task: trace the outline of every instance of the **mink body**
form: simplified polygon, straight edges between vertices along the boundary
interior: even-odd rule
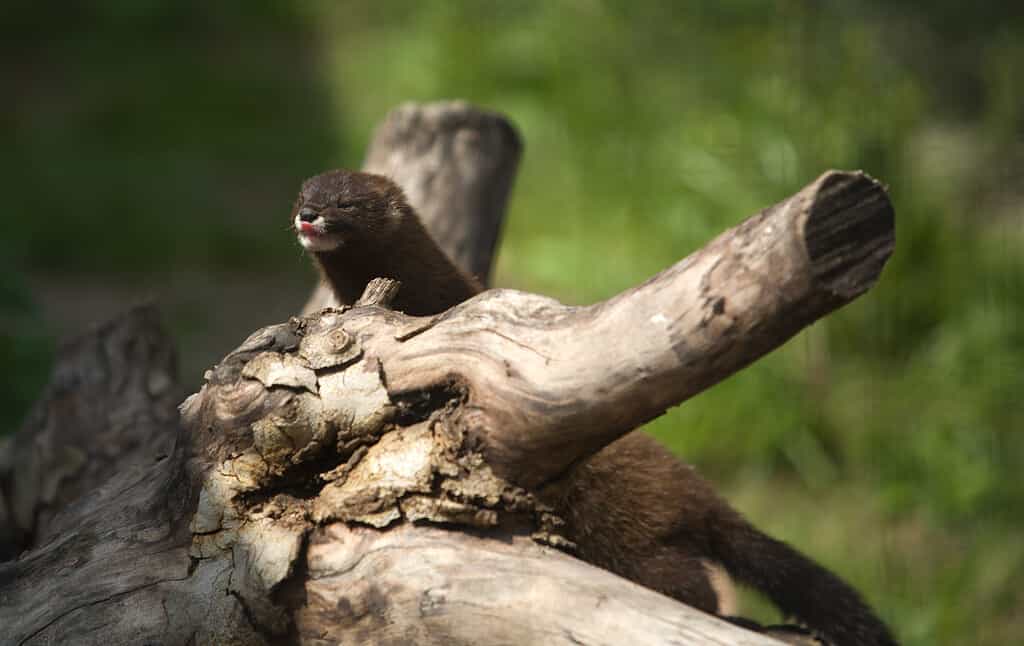
[[[567,520],[568,533],[582,559],[707,612],[717,613],[720,607],[704,560],[720,564],[734,578],[764,593],[786,617],[795,617],[839,646],[888,646],[897,644],[886,627],[848,584],[791,547],[760,532],[717,495],[709,483],[650,436],[638,431],[624,436],[570,470],[565,476],[538,493]],[[353,303],[371,279],[383,276],[403,283],[393,308],[416,316],[440,313],[482,291],[480,283],[457,269],[426,231],[399,188],[384,177],[336,169],[305,181],[291,216],[301,244],[315,257],[325,280],[342,303]]]

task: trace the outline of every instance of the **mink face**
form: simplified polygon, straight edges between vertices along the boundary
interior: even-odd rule
[[[476,280],[462,273],[447,257],[423,226],[399,187],[387,178],[372,174],[335,169],[311,178],[304,183],[291,214],[291,224],[301,245],[309,252],[340,304],[353,304],[372,278],[392,278],[403,284],[392,307],[408,314],[419,316],[437,314],[479,293],[483,289]]]
[[[291,214],[291,221],[299,242],[308,252],[327,253],[338,250],[346,245],[357,245],[361,243],[386,244],[401,223],[404,200],[400,190],[390,181],[377,175],[341,170],[334,170],[310,178],[303,184]]]

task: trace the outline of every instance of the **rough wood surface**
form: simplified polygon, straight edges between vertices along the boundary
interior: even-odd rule
[[[0,644],[226,644],[331,643],[516,644],[523,643],[768,644],[771,640],[697,612],[555,550],[565,545],[559,517],[534,496],[533,486],[782,343],[800,328],[870,288],[892,246],[892,213],[882,187],[863,174],[831,172],[777,206],[756,215],[639,287],[591,307],[569,307],[543,297],[506,290],[487,292],[437,317],[414,319],[383,308],[395,285],[375,284],[359,307],[334,308],[259,330],[206,374],[206,384],[172,415],[168,403],[174,388],[171,352],[150,311],[135,312],[86,336],[61,357],[50,389],[18,437],[0,449],[1,510],[27,529],[26,553],[0,564]],[[60,457],[69,445],[84,456],[70,461]]]
[[[452,421],[458,401],[439,398],[393,401],[383,386],[381,364],[344,325],[349,319],[373,313],[399,325],[409,319],[372,305],[354,310],[333,310],[258,331],[209,373],[203,390],[185,401],[171,454],[123,470],[64,509],[64,531],[18,559],[0,565],[0,623],[4,643],[160,644],[393,643],[444,644],[588,643],[767,644],[772,641],[702,614],[544,546],[555,539],[533,529],[544,524],[545,510],[526,492],[495,477]],[[469,533],[438,529],[413,522],[477,528]],[[132,341],[120,338],[122,353]]]
[[[31,474],[42,472],[34,460],[57,454],[66,446],[78,446],[84,457],[77,469],[57,479],[57,495],[41,502],[54,516],[36,526],[29,549],[16,559],[0,563],[0,644],[109,644],[260,643],[260,638],[247,623],[242,605],[227,592],[232,569],[224,564],[195,562],[189,558],[190,520],[195,511],[198,480],[189,466],[189,445],[180,430],[173,363],[174,352],[153,308],[141,308],[84,335],[60,352],[48,388],[13,443],[28,443],[41,458],[18,457],[14,466]],[[16,500],[33,492],[27,489],[16,494]]]
[[[152,464],[155,459],[170,454],[177,422],[177,406],[184,394],[177,382],[175,353],[153,307],[141,307],[116,320],[62,346],[57,352],[56,365],[49,386],[31,411],[20,432],[10,438],[0,458],[0,561],[45,541],[50,535],[70,529],[58,513],[109,478],[110,474],[126,471],[134,466]]]
[[[390,177],[401,187],[431,235],[460,268],[488,285],[508,199],[522,150],[521,138],[506,117],[457,101],[426,104],[407,104],[393,110],[376,130],[362,170]],[[338,305],[329,289],[320,284],[301,311],[304,315],[325,307]]]
[[[297,628],[305,643],[321,645],[343,643],[475,644],[579,644],[616,646],[624,644],[702,644],[710,646],[748,646],[778,644],[772,639],[741,629],[599,570],[552,549],[539,549],[526,537],[498,540],[463,533],[453,542],[450,532],[434,528],[403,525],[389,532],[334,526],[316,532],[310,537],[308,603],[296,614]]]
[[[865,174],[830,171],[790,198],[751,217],[640,286],[593,306],[569,307],[545,297],[506,290],[488,291],[439,317],[411,321],[395,335],[374,316],[359,318],[348,326],[383,363],[392,394],[423,392],[457,382],[469,390],[465,424],[481,437],[491,466],[528,488],[546,482],[577,460],[733,373],[785,342],[802,328],[864,292],[875,282],[894,245],[893,213],[883,187]]]

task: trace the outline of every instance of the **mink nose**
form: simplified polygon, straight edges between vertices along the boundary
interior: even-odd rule
[[[311,222],[315,220],[318,214],[312,209],[307,207],[305,207],[300,210],[298,215],[301,222]]]

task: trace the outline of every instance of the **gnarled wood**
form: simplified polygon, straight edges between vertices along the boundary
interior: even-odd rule
[[[19,559],[0,564],[0,637],[4,643],[766,644],[775,642],[700,613],[572,558],[554,548],[566,545],[558,516],[534,495],[533,488],[668,407],[716,382],[775,347],[799,329],[871,287],[892,247],[892,212],[879,184],[859,173],[827,173],[788,201],[767,209],[637,288],[592,307],[567,307],[556,301],[509,290],[490,291],[434,318],[411,318],[385,309],[395,285],[374,283],[356,308],[336,308],[259,330],[207,374],[203,389],[182,403],[180,419],[168,413],[168,393],[174,390],[169,348],[150,313],[136,313],[87,337],[63,355],[46,398],[0,462],[1,511],[21,518],[39,503],[17,482],[46,480],[29,455],[58,456],[89,441],[101,450],[85,451],[84,463],[53,477],[58,495],[36,496],[58,513],[36,526],[36,539]],[[418,137],[400,137],[394,160],[435,156],[445,169],[457,159],[478,159],[432,152]],[[437,176],[460,178],[448,200],[483,175],[450,168]],[[465,244],[487,248],[487,236],[475,234]],[[448,186],[421,179],[408,186]],[[464,258],[490,257],[490,249]]]
[[[893,247],[893,213],[883,188],[865,174],[830,171],[790,198],[748,219],[642,285],[594,306],[568,307],[544,297],[505,290],[487,292],[434,319],[409,322],[394,335],[373,316],[352,323],[349,329],[363,336],[368,350],[382,358],[390,390],[396,394],[434,389],[454,379],[469,387],[466,425],[483,438],[490,465],[528,488],[548,481],[572,463],[740,369],[786,341],[805,326],[858,296],[874,283]]]

